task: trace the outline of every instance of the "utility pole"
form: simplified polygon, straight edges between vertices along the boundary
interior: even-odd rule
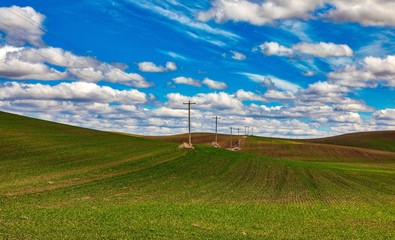
[[[212,117],[215,119],[215,143],[219,143],[216,141],[218,140],[217,137],[217,133],[218,119],[220,119],[220,117],[216,116]]]
[[[247,126],[244,126],[245,130],[245,135],[247,135]]]
[[[189,128],[188,126],[189,132],[189,145],[192,146],[191,139],[191,124],[190,115],[191,105],[195,104],[197,103],[193,103],[190,101],[186,102],[188,103],[183,103],[184,105],[188,105],[188,124]]]
[[[232,133],[233,128],[231,126],[230,129],[231,136],[230,141],[230,148],[234,147],[233,146],[232,142],[233,132]]]
[[[248,125],[247,127],[247,135],[251,134],[250,133],[250,129]]]
[[[252,126],[252,131],[251,136],[254,136],[253,131],[254,128]]]

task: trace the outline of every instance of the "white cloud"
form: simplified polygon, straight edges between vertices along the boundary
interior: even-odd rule
[[[140,87],[150,87],[152,84],[146,81],[141,75],[134,73],[127,73],[122,70],[107,63],[98,61],[94,58],[77,56],[72,53],[59,48],[48,47],[38,48],[3,46],[0,49],[0,77],[9,79],[22,80],[29,79],[38,80],[79,80],[91,82],[105,81],[110,82],[119,83],[131,86]],[[55,65],[65,68],[63,72],[51,67],[47,64]]]
[[[284,91],[268,90],[264,95],[265,98],[275,100],[286,100],[295,99],[295,94],[293,92],[289,91]]]
[[[334,106],[334,110],[339,111],[357,112],[372,112],[374,109],[361,102],[356,102],[352,103],[345,103],[335,104]]]
[[[6,111],[21,112],[30,115],[60,122],[109,131],[121,131],[134,133],[158,135],[165,134],[174,134],[187,131],[187,108],[183,103],[190,100],[197,103],[192,108],[192,121],[193,131],[211,131],[213,121],[210,116],[215,114],[221,116],[220,131],[228,131],[229,126],[254,126],[254,132],[261,135],[283,137],[311,137],[351,131],[390,128],[394,126],[393,110],[377,110],[369,123],[361,118],[359,114],[345,110],[335,109],[336,107],[318,102],[310,105],[304,105],[296,100],[299,105],[271,106],[252,104],[248,105],[242,104],[242,99],[258,99],[265,101],[265,97],[242,89],[233,94],[225,93],[202,93],[191,96],[187,96],[172,92],[167,95],[168,101],[162,106],[149,109],[138,106],[139,100],[131,100],[127,98],[137,96],[126,90],[104,89],[92,83],[83,83],[91,87],[86,88],[75,83],[64,84],[51,87],[47,86],[31,84],[26,87],[17,85],[8,85],[1,94],[7,99],[0,99],[0,108]],[[319,126],[325,126],[330,128],[332,132],[318,131]],[[317,121],[305,122],[296,118],[308,118]],[[350,99],[343,104],[351,104],[354,102]],[[18,100],[12,100],[12,96],[18,96]],[[108,104],[115,101],[120,104]],[[85,88],[87,91],[78,91]],[[343,103],[342,98],[338,101]],[[297,92],[296,97],[300,97]],[[71,88],[77,88],[77,91]]]
[[[94,83],[79,82],[67,83],[63,83],[53,86],[41,84],[29,84],[13,82],[10,82],[0,85],[0,100],[16,100],[20,99],[27,100],[35,100],[78,101],[87,101],[107,103],[108,102],[114,102],[126,104],[139,104],[148,102],[146,94],[137,90],[119,90],[106,86],[99,86]]]
[[[348,65],[343,69],[339,71],[329,73],[328,77],[330,81],[340,85],[361,88],[372,87],[370,88],[377,87],[380,82],[384,83],[383,85],[391,87],[395,87],[395,55],[390,55],[384,58],[370,57],[366,57],[363,61],[359,63],[359,66],[355,65]]]
[[[342,93],[349,92],[349,89],[345,87],[340,86],[335,84],[331,84],[327,82],[323,82],[319,81],[309,85],[309,87],[305,90],[302,92],[305,94],[319,94],[338,93]]]
[[[8,42],[17,45],[21,45],[25,43],[29,43],[34,46],[39,46],[43,45],[42,37],[44,33],[42,29],[42,24],[45,19],[45,16],[37,12],[32,8],[28,6],[24,7],[13,6],[11,7],[4,7],[0,8],[0,31],[6,33],[6,38]],[[30,20],[27,21],[23,18],[27,18]],[[34,24],[31,23],[34,22]]]
[[[128,1],[137,5],[142,8],[152,11],[165,17],[173,21],[181,24],[185,26],[212,34],[216,35],[220,35],[232,39],[236,39],[240,37],[235,34],[221,29],[214,28],[208,25],[209,24],[202,23],[193,19],[192,19],[180,12],[176,12],[159,6],[158,4],[147,1],[133,0]]]
[[[395,109],[382,109],[384,110],[379,110],[375,112],[374,111],[374,116],[376,119],[385,120],[391,120],[395,122]]]
[[[250,91],[246,91],[242,89],[239,89],[235,94],[236,98],[242,101],[264,101],[264,98],[261,96],[254,93]]]
[[[265,42],[259,46],[263,54],[268,56],[272,55],[283,56],[291,56],[295,55],[300,54],[308,55],[316,57],[333,57],[350,56],[354,55],[352,49],[348,46],[344,44],[327,43],[323,42],[315,43],[308,43],[302,42],[294,45],[290,48],[283,46],[276,42]]]
[[[302,75],[308,77],[314,76],[316,74],[312,71],[305,71],[307,72],[303,72]]]
[[[347,123],[362,123],[363,121],[361,117],[358,113],[352,112],[345,112],[347,113],[339,114],[335,115],[331,117],[331,120],[336,122]]]
[[[169,51],[161,50],[159,50],[157,51],[168,56],[174,59],[181,60],[185,61],[190,60],[190,59],[178,53]]]
[[[194,109],[211,110],[232,110],[237,111],[242,109],[243,105],[241,101],[237,99],[233,96],[227,93],[223,92],[217,93],[200,93],[194,96],[190,97],[185,96],[178,93],[173,93],[167,94],[168,101],[165,106],[176,108],[186,108],[182,104],[185,102],[191,101],[197,103],[193,107]]]
[[[244,0],[214,0],[212,3],[212,8],[207,11],[200,12],[198,15],[198,19],[202,21],[208,21],[213,19],[217,22],[222,22],[230,20],[237,22],[242,21],[248,22],[255,25],[261,25],[268,24],[276,20],[291,18],[298,18],[305,19],[309,18],[309,13],[321,4],[321,0],[288,1],[267,0],[261,3]]]
[[[241,73],[239,74],[243,75],[256,82],[258,82],[267,86],[270,87],[274,85],[276,88],[287,91],[296,92],[300,89],[301,89],[301,87],[293,83],[277,78],[273,76],[268,76],[256,74],[248,73]]]
[[[68,77],[67,72],[61,72],[44,64],[44,63],[36,61],[30,61],[32,62],[21,60],[19,58],[24,48],[19,48],[5,45],[5,46],[0,47],[0,77],[11,79],[29,79],[52,80],[58,80],[63,79]]]
[[[215,89],[220,90],[226,89],[228,87],[226,83],[212,80],[208,78],[205,78],[202,83],[211,89]]]
[[[217,81],[207,78],[206,78],[202,81],[194,79],[190,77],[185,77],[181,76],[179,77],[173,78],[173,82],[177,84],[184,84],[193,86],[197,87],[201,87],[202,85],[203,84],[207,86],[208,88],[213,89],[220,90],[225,89],[228,87],[226,83]]]
[[[271,55],[284,56],[288,56],[293,54],[293,49],[283,46],[276,42],[264,42],[264,43],[259,46],[259,47],[264,55],[270,56]]]
[[[392,10],[395,9],[395,2],[390,0],[308,0],[302,1],[280,0],[266,0],[262,1],[244,0],[212,0],[212,6],[209,10],[198,13],[198,19],[202,21],[208,21],[213,19],[217,22],[233,21],[237,22],[241,21],[256,25],[270,24],[274,21],[289,19],[307,19],[315,17],[329,19],[335,21],[341,21],[356,22],[366,26],[395,26],[395,17]],[[314,14],[320,9],[321,14]]]
[[[173,82],[177,84],[184,84],[193,86],[198,87],[199,87],[203,84],[198,80],[196,80],[192,78],[188,77],[184,77],[180,76],[180,77],[173,78]]]
[[[162,72],[173,71],[177,70],[177,67],[175,63],[173,62],[167,62],[165,67],[163,66],[158,66],[156,65],[152,62],[142,62],[138,63],[139,70],[143,72]]]
[[[176,118],[185,118],[186,114],[185,110],[181,109],[174,109],[166,107],[160,107],[152,110],[152,115],[158,117]]]
[[[246,56],[243,54],[239,52],[231,50],[230,52],[232,53],[232,59],[239,60],[237,61],[242,61],[246,59]]]
[[[330,3],[335,7],[328,12],[324,16],[335,21],[346,21],[357,22],[363,25],[368,26],[395,26],[395,16],[393,11],[395,8],[395,2],[391,0],[349,0],[345,1],[339,0],[331,0]]]
[[[333,57],[348,56],[352,56],[353,52],[351,48],[347,45],[343,44],[328,43],[322,42],[318,42],[320,43],[300,43],[293,46],[293,49],[303,54],[315,56],[320,57]]]
[[[222,47],[226,46],[226,43],[222,42],[224,41],[217,40],[210,36],[199,35],[188,31],[186,31],[186,34],[194,39],[196,39],[204,41],[220,47]]]

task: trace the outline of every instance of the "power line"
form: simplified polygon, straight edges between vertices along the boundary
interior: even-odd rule
[[[12,30],[16,33],[30,40],[32,40],[31,37],[19,31],[13,27],[7,24],[0,22],[0,24]],[[45,56],[37,51],[33,50],[33,48],[29,47],[27,47],[23,48],[34,53],[42,57],[51,63],[55,63],[56,65],[56,61],[46,56]],[[60,65],[61,66],[69,68],[85,68],[89,67],[85,65],[80,62],[76,61],[78,63],[82,65],[78,66],[74,66]],[[120,73],[128,78],[130,78],[130,76],[119,69],[118,68],[114,68],[111,66],[112,69],[119,71],[119,73]],[[165,93],[154,88],[150,89],[157,92],[157,93],[165,95]],[[90,76],[86,75],[81,72],[79,72],[79,75],[86,77],[88,79],[90,79]],[[54,54],[59,56],[63,58],[64,56],[56,52],[53,52]]]
[[[35,21],[28,16],[24,13],[18,9],[7,8],[13,14],[21,19],[22,19],[34,26],[38,27],[40,29],[44,32],[49,34],[58,39],[62,41],[67,45],[75,50],[79,51],[81,53],[85,54],[86,52],[66,39],[62,39],[61,35],[55,32],[43,27],[41,24]],[[2,3],[7,4],[7,2],[2,0],[0,0],[0,2],[4,2]]]
[[[85,51],[66,40],[64,39],[58,34],[56,32],[50,31],[47,29],[42,27],[41,24],[35,21],[25,14],[17,9],[9,9],[11,8],[7,9],[13,14],[18,17],[24,20],[32,25],[37,27],[39,28],[46,33],[48,33],[53,36],[54,36],[65,43],[72,48],[77,50],[82,53],[85,53]],[[13,30],[19,34],[24,36],[28,39],[32,41],[31,37],[27,35],[20,32],[14,28],[6,24],[2,23],[4,25]],[[111,66],[111,68],[117,71],[122,75],[128,78],[131,78],[128,74],[117,68],[115,68]],[[166,94],[158,89],[151,88],[154,92],[155,91],[160,94]],[[49,60],[49,58],[45,57],[40,54],[36,52],[35,53]],[[0,0],[0,2],[7,4],[4,0]],[[81,75],[90,78],[80,72],[79,74]],[[75,66],[64,66],[67,67],[77,67]],[[86,68],[86,66],[83,66],[79,68]],[[16,11],[21,14],[18,14],[14,11]],[[54,62],[52,59],[50,61]]]

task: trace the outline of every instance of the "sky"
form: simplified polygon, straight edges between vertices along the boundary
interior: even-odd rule
[[[362,131],[395,130],[395,2],[391,0],[206,0],[185,1],[177,0],[87,0],[75,1],[53,0],[0,0],[0,110],[53,121],[96,129],[148,135],[165,135],[182,133],[188,131],[187,106],[182,103],[190,101],[195,102],[191,109],[192,132],[212,132],[215,128],[214,116],[220,116],[218,132],[229,133],[231,127],[243,129],[247,125],[253,135],[296,138],[315,138]]]

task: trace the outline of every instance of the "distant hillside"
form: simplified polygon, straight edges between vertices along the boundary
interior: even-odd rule
[[[382,150],[391,151],[395,152],[395,131],[376,131],[374,132],[365,132],[345,134],[343,135],[325,138],[317,139],[305,140],[308,142],[327,144],[339,145],[356,147]]]
[[[234,146],[240,138],[241,144],[242,152],[291,160],[308,161],[350,162],[373,162],[390,161],[395,160],[395,153],[392,151],[395,145],[395,139],[390,136],[395,132],[375,132],[378,134],[369,133],[369,141],[364,142],[360,135],[364,135],[364,133],[348,134],[349,143],[341,141],[337,142],[337,138],[341,138],[342,136],[329,138],[306,140],[286,139],[250,136],[233,136],[232,141]],[[193,144],[211,144],[215,139],[214,133],[192,133],[192,140]],[[169,136],[151,136],[146,138],[178,143],[188,142],[188,134],[181,134]],[[221,147],[226,148],[230,147],[230,135],[218,134],[218,142]],[[366,143],[372,143],[369,145]]]

